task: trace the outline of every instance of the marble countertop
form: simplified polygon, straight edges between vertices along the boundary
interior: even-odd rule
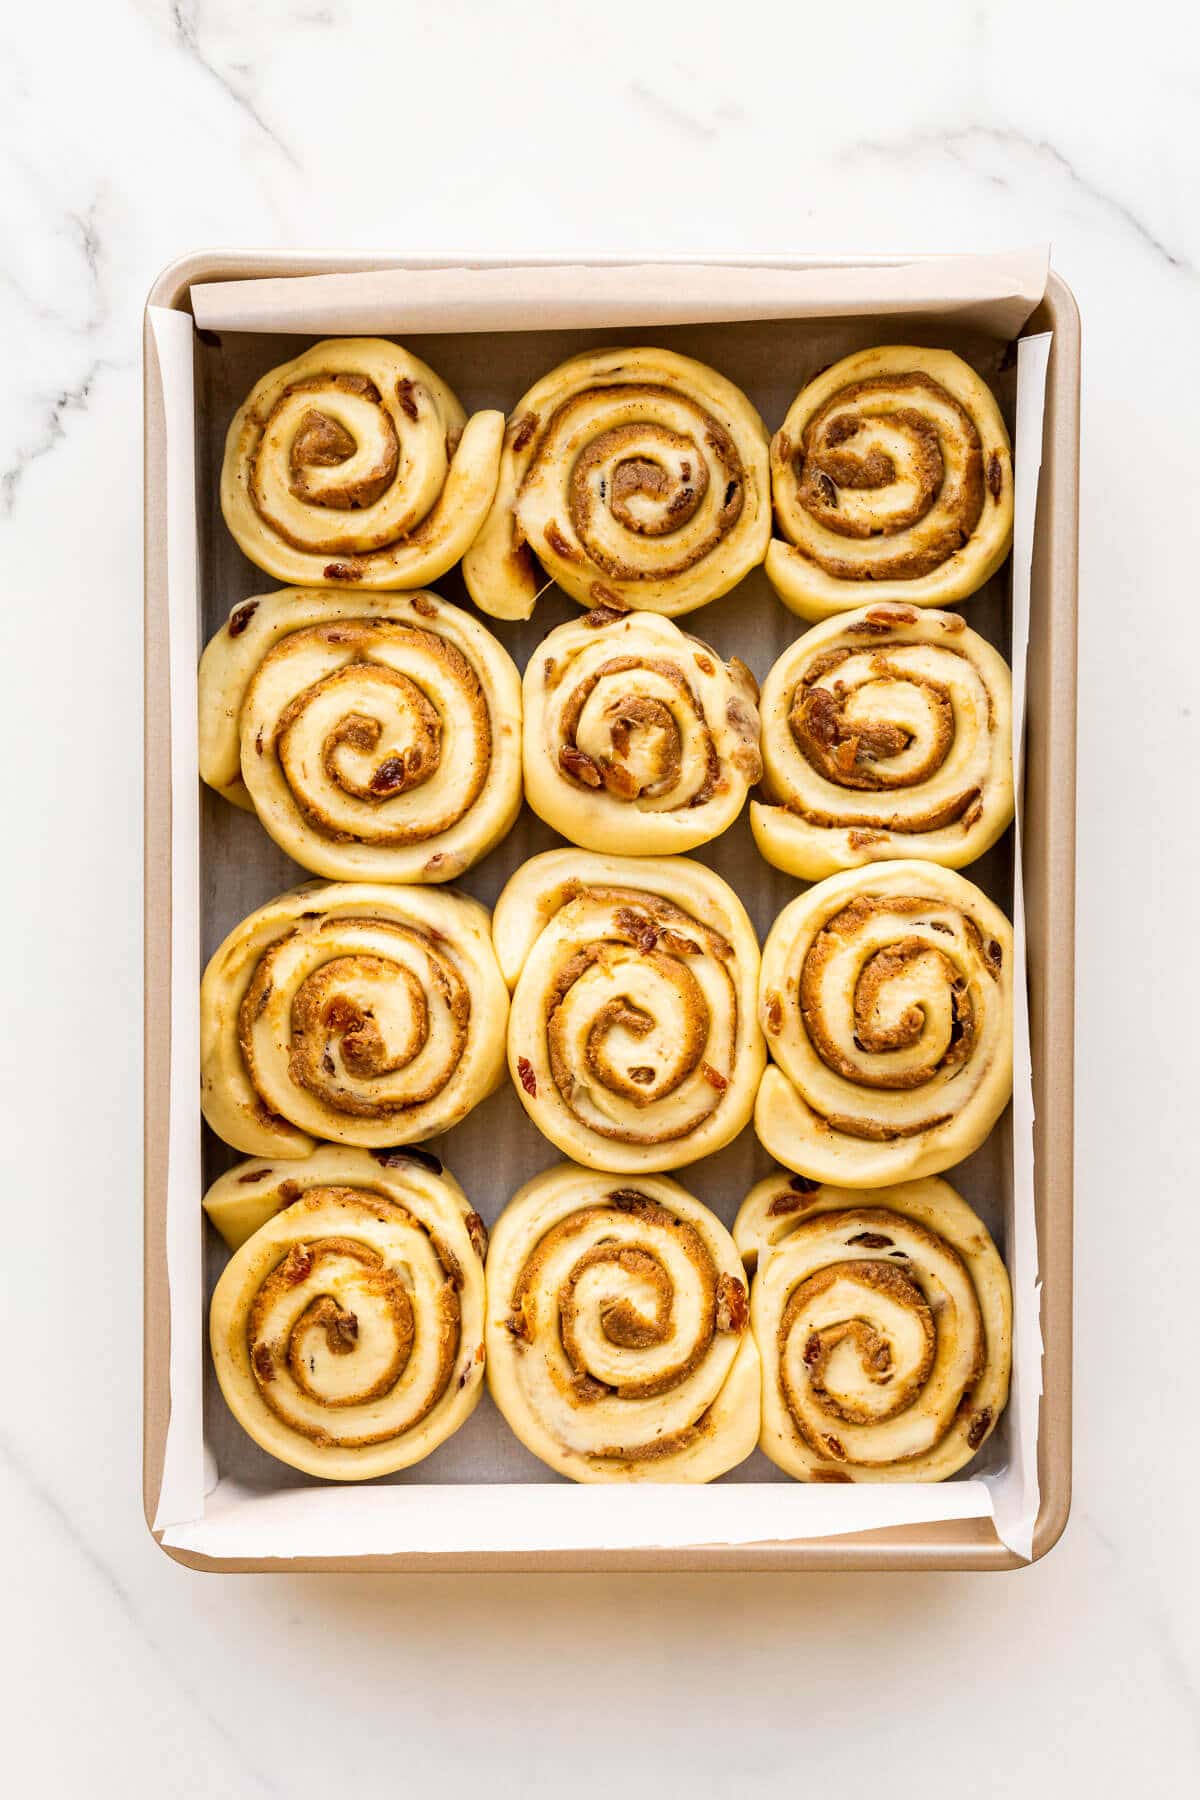
[[[8,942],[0,1096],[7,1164],[6,1349],[21,1367],[0,1419],[0,1524],[5,1532],[4,1749],[13,1791],[106,1796],[355,1793],[386,1778],[406,1791],[561,1793],[846,1791],[1013,1793],[1126,1794],[1134,1782],[1181,1795],[1200,1777],[1200,1646],[1194,1494],[1200,1455],[1191,1401],[1196,1173],[1193,925],[1197,875],[1194,527],[1200,448],[1189,414],[1196,380],[1198,70],[1190,11],[1149,0],[1112,32],[1067,5],[782,8],[697,1],[683,12],[370,0],[74,0],[6,13],[1,23],[0,468]],[[150,1542],[140,1515],[140,311],[153,275],[181,251],[211,245],[508,250],[957,250],[1046,240],[1084,315],[1085,393],[1082,493],[1076,1501],[1066,1536],[1045,1562],[1012,1577],[202,1578],[174,1566]],[[599,1719],[619,1724],[616,1757],[597,1746]]]

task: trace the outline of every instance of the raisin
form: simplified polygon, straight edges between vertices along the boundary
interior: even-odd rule
[[[391,1168],[401,1167],[405,1161],[416,1163],[438,1177],[443,1173],[443,1166],[439,1158],[431,1152],[416,1145],[400,1148],[391,1147],[371,1150],[372,1157],[383,1166]]]
[[[253,616],[258,609],[258,601],[250,601],[236,608],[229,618],[228,625],[229,636],[236,637],[241,635],[248,626]]]

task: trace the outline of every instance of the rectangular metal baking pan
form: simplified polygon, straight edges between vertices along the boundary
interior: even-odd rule
[[[1074,830],[1079,348],[1079,317],[1068,287],[1052,272],[1043,301],[1025,330],[1053,332],[1033,574],[1029,660],[1025,818],[1025,876],[1036,1136],[1036,1197],[1045,1353],[1039,1432],[1040,1509],[1033,1546],[1035,1560],[1053,1546],[1065,1526],[1070,1504],[1071,1430]],[[171,726],[167,661],[165,542],[165,448],[152,335],[145,335],[145,1030],[145,1303],[144,1500],[148,1522],[155,1515],[169,1411],[168,1366],[170,1323],[165,1250],[168,1085],[171,1038],[168,978],[171,964],[169,747]],[[965,1520],[762,1545],[439,1555],[410,1551],[387,1556],[223,1561],[168,1548],[177,1561],[213,1571],[600,1570],[1004,1569],[1022,1565],[999,1541],[989,1520]],[[212,253],[185,258],[169,267],[155,284],[147,305],[187,310],[193,282],[424,266],[451,258]],[[806,259],[774,258],[762,266],[805,267]]]

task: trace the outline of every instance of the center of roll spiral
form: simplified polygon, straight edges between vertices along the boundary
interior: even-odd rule
[[[534,451],[517,504],[517,519],[526,536],[533,533],[570,563],[584,558],[615,581],[666,580],[683,573],[710,553],[739,519],[746,501],[746,472],[730,431],[689,396],[651,384],[611,384],[576,393],[554,412]],[[573,541],[563,531],[553,495],[565,509]]]
[[[289,634],[263,659],[246,709],[260,724],[247,741],[247,754],[252,760],[272,747],[292,801],[308,826],[332,841],[395,845],[421,841],[449,830],[475,803],[487,778],[492,748],[491,717],[479,677],[458,648],[439,635],[395,621],[348,620]],[[421,804],[391,804],[424,788]]]
[[[871,926],[891,914],[906,916],[929,910],[917,897],[878,901],[863,897],[841,911],[815,937],[805,957],[799,985],[800,1006],[809,1038],[824,1065],[851,1082],[883,1090],[916,1089],[970,1058],[978,1031],[970,983],[952,954],[937,941],[934,932],[954,937],[951,928],[935,923],[906,935],[889,935],[883,944],[870,941]],[[849,1043],[842,1008],[847,989],[851,1007]],[[862,938],[862,950],[856,953],[855,941]]]
[[[563,772],[582,786],[604,789],[621,800],[662,799],[679,789],[686,773],[687,792],[680,804],[701,805],[711,796],[721,772],[718,753],[698,699],[676,664],[666,659],[621,656],[609,658],[573,688],[561,711],[559,765]],[[662,685],[666,693],[638,691],[639,674],[647,684]]]
[[[654,697],[633,695],[624,700],[610,704],[606,712],[611,750],[610,766],[605,773],[605,787],[630,797],[646,794],[656,797],[671,790],[679,774],[682,752],[681,734],[674,716],[665,702]]]
[[[456,967],[422,931],[381,920],[331,918],[311,930],[304,924],[278,939],[262,955],[239,1008],[239,1041],[247,1069],[260,1092],[278,1093],[281,1079],[311,1095],[335,1116],[382,1120],[436,1097],[453,1076],[465,1046],[470,1016],[470,995]],[[355,948],[366,939],[372,948]]]
[[[707,493],[710,476],[694,440],[652,423],[620,425],[595,436],[579,457],[571,478],[570,512],[577,531],[585,538],[594,493],[626,530],[648,537],[659,537],[679,529],[692,518]]]
[[[401,1436],[427,1416],[445,1393],[459,1353],[462,1330],[462,1269],[450,1251],[405,1208],[368,1190],[332,1186],[308,1188],[302,1207],[314,1235],[293,1240],[246,1301],[246,1355],[261,1400],[289,1428],[322,1446],[363,1447]],[[339,1219],[342,1229],[322,1230],[323,1219]]]
[[[870,410],[871,382],[841,393],[811,422],[796,462],[799,499],[812,516],[833,532],[854,538],[896,534],[924,518],[943,485],[945,469],[936,429],[914,409],[899,408],[883,413]],[[870,494],[870,517],[845,504],[846,494]],[[903,377],[890,384],[880,379],[878,385],[886,390],[903,384]],[[974,428],[964,412],[965,425],[973,432]]]
[[[537,1048],[544,1087],[522,1081],[524,1092],[567,1112],[587,1130],[621,1144],[652,1145],[674,1143],[703,1125],[720,1107],[733,1079],[739,1003],[733,947],[717,932],[661,896],[636,889],[581,887],[539,943],[537,1006],[541,1028]]]
[[[632,966],[622,970],[608,946],[599,943],[578,951],[563,968],[551,994],[548,1033],[551,1066],[557,1087],[570,1104],[580,1080],[598,1085],[642,1111],[676,1091],[698,1068],[708,1039],[710,1019],[702,988],[684,962],[657,947],[640,954]],[[582,1069],[575,1053],[582,1006],[586,1024]],[[625,973],[635,992],[610,991]]]
[[[347,1072],[362,1080],[402,1070],[413,1061],[428,1039],[428,1008],[422,987],[411,970],[373,955],[335,958],[314,972],[300,986],[292,1003],[296,1044],[292,1057],[293,1078],[324,1099],[339,1093],[334,1046]],[[310,1041],[323,1043],[319,1062],[314,1064]],[[378,1014],[386,1006],[385,1018]]]
[[[792,738],[810,766],[827,780],[841,788],[863,791],[909,788],[931,779],[946,760],[955,737],[954,707],[950,693],[941,683],[928,679],[917,679],[879,657],[872,659],[873,678],[848,688],[843,683],[823,684],[829,673],[828,663],[796,688],[788,718]],[[905,718],[888,718],[889,702],[897,695],[903,695]],[[915,759],[906,754],[916,742],[920,751]],[[921,730],[918,740],[914,708],[919,710]]]
[[[937,1337],[932,1311],[920,1288],[900,1267],[883,1261],[857,1260],[830,1263],[799,1284],[790,1295],[779,1321],[780,1377],[788,1409],[801,1435],[819,1452],[844,1461],[845,1447],[824,1428],[835,1422],[854,1425],[880,1424],[901,1414],[915,1402],[933,1367]]]
[[[288,1385],[281,1379],[285,1368],[301,1395],[327,1409],[337,1410],[364,1404],[388,1394],[403,1374],[412,1352],[415,1330],[413,1303],[405,1285],[374,1248],[351,1237],[327,1237],[308,1245],[292,1245],[283,1261],[265,1277],[247,1317],[251,1364],[264,1398],[280,1416],[297,1425],[288,1405]]]
[[[626,1401],[661,1395],[683,1383],[702,1362],[718,1331],[718,1272],[696,1228],[636,1190],[615,1190],[604,1206],[584,1208],[546,1234],[526,1264],[514,1293],[515,1330],[528,1342],[547,1321],[539,1309],[539,1289],[548,1278],[555,1281],[552,1303],[569,1374],[569,1398],[586,1406],[613,1394]],[[686,1322],[680,1316],[678,1280],[689,1293]]]
[[[979,523],[986,496],[983,450],[977,425],[960,402],[930,376],[914,373],[871,377],[838,390],[807,422],[799,445],[793,447],[784,439],[779,452],[791,477],[787,506],[806,516],[813,533],[805,533],[804,551],[830,573],[845,579],[913,579],[937,569],[970,539]],[[824,533],[843,541],[845,548],[837,552]]]
[[[399,444],[392,422],[380,405],[381,393],[367,378],[348,374],[310,378],[286,388],[275,408],[278,416],[285,407],[288,417],[296,417],[298,399],[311,395],[313,403],[302,406],[292,437],[288,459],[288,487],[293,496],[306,504],[341,510],[352,510],[370,506],[384,494],[395,478],[399,459]],[[360,445],[352,427],[354,418],[361,418],[365,406],[371,408],[371,442]],[[339,400],[352,399],[362,403],[350,416],[339,417]],[[339,480],[328,472],[353,461],[354,467],[345,480]],[[270,441],[273,424],[269,421],[263,441]],[[275,428],[284,431],[282,417]]]
[[[655,454],[637,454],[637,445],[644,434],[640,427],[627,427],[598,440],[585,455],[594,453],[598,461],[612,461],[608,502],[611,512],[627,529],[648,536],[660,536],[679,528],[694,515],[708,488],[708,473],[691,441],[663,431],[658,434]],[[635,453],[622,455],[621,440]]]
[[[281,716],[276,750],[294,796],[312,824],[329,823],[306,791],[308,719],[334,711],[337,715],[323,733],[319,765],[326,780],[349,796],[375,804],[414,788],[435,774],[440,761],[442,722],[436,709],[408,676],[383,666],[355,663],[322,680],[295,699]],[[376,712],[368,714],[359,708],[374,701]],[[352,710],[341,712],[343,702]]]
[[[600,1329],[609,1343],[622,1349],[645,1349],[668,1340],[674,1290],[668,1274],[651,1251],[637,1246],[600,1245],[588,1252],[573,1268],[559,1300],[561,1338],[569,1360],[580,1375],[588,1371],[576,1329],[580,1289],[589,1271],[604,1271],[603,1280],[589,1284],[601,1290],[597,1308]],[[623,1291],[614,1291],[614,1281]]]

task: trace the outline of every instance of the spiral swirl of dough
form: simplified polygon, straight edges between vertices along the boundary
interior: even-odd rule
[[[751,1323],[763,1365],[763,1451],[797,1480],[835,1482],[941,1481],[969,1462],[992,1432],[1007,1402],[1011,1359],[1011,1292],[1006,1269],[986,1229],[967,1203],[944,1181],[927,1177],[863,1195],[847,1188],[817,1186],[798,1177],[772,1176],[751,1190],[734,1225],[734,1238],[749,1271],[757,1268],[751,1292]]]
[[[337,1480],[363,1480],[415,1464],[444,1442],[472,1413],[483,1389],[486,1231],[454,1177],[397,1154],[323,1146],[282,1173],[258,1162],[242,1164],[218,1180],[204,1202],[218,1228],[239,1241],[212,1295],[210,1338],[216,1373],[228,1407],[248,1434],[273,1457],[310,1474]],[[248,1236],[245,1193],[263,1220]]]
[[[402,347],[382,339],[343,338],[321,342],[260,378],[228,428],[220,497],[227,525],[245,555],[260,568],[288,583],[392,590],[418,588],[440,576],[462,557],[488,514],[496,488],[504,428],[503,414],[488,410],[468,418],[453,392],[433,370]]]
[[[769,460],[765,428],[747,398],[734,384],[701,362],[659,348],[587,351],[550,372],[525,395],[509,421],[494,505],[462,567],[468,589],[479,608],[497,618],[528,618],[547,577],[584,605],[682,615],[729,591],[764,558],[770,533]]]
[[[773,865],[808,881],[876,860],[915,855],[958,868],[984,854],[1013,818],[1010,673],[1002,657],[955,614],[893,606],[875,606],[828,620],[795,641],[769,672],[762,690],[763,799],[751,803],[751,824],[760,852]]]
[[[760,985],[760,1016],[773,1062],[760,1085],[754,1120],[760,1141],[779,1162],[811,1178],[863,1189],[943,1171],[980,1147],[1012,1092],[1012,928],[1000,909],[964,877],[927,862],[898,861],[833,875],[788,904],[777,918],[764,947]]]
[[[766,554],[766,574],[786,605],[810,621],[879,601],[941,606],[972,595],[999,568],[1011,544],[1013,512],[1012,459],[1007,429],[990,388],[952,352],[912,347],[882,347],[856,353],[834,364],[801,390],[771,445],[772,490],[779,532]]]
[[[496,902],[493,930],[500,967],[514,992],[508,1040],[509,1068],[526,1110],[543,1135],[569,1156],[591,1168],[628,1173],[677,1168],[725,1145],[749,1122],[765,1055],[755,1012],[758,948],[745,908],[724,881],[690,859],[613,858],[577,851],[554,851],[535,857],[514,875]]]
[[[454,890],[365,884],[310,883],[270,901],[236,926],[209,961],[201,987],[202,1108],[209,1124],[226,1142],[247,1153],[286,1158],[306,1156],[315,1138],[368,1147],[410,1144],[451,1128],[502,1081],[507,992],[491,946],[487,909]]]
[[[636,1188],[613,1187],[612,1178],[564,1163],[536,1177],[517,1193],[496,1224],[487,1266],[487,1362],[489,1391],[514,1432],[548,1466],[579,1482],[708,1482],[745,1459],[759,1435],[760,1363],[749,1327],[745,1274],[728,1231],[703,1205],[671,1179],[640,1179]]]
[[[552,631],[529,661],[524,678],[524,760],[526,797],[535,812],[561,835],[588,849],[616,854],[665,854],[689,850],[719,835],[739,814],[749,786],[759,779],[757,686],[749,670],[736,657],[727,666],[709,646],[683,633],[673,622],[650,613],[618,615],[591,613]]]
[[[236,803],[253,808],[272,837],[303,867],[330,878],[420,882],[452,880],[482,857],[511,827],[521,806],[520,677],[505,649],[472,616],[429,593],[347,596],[314,589],[289,589],[240,604],[207,647],[200,668],[200,768],[203,779]]]

